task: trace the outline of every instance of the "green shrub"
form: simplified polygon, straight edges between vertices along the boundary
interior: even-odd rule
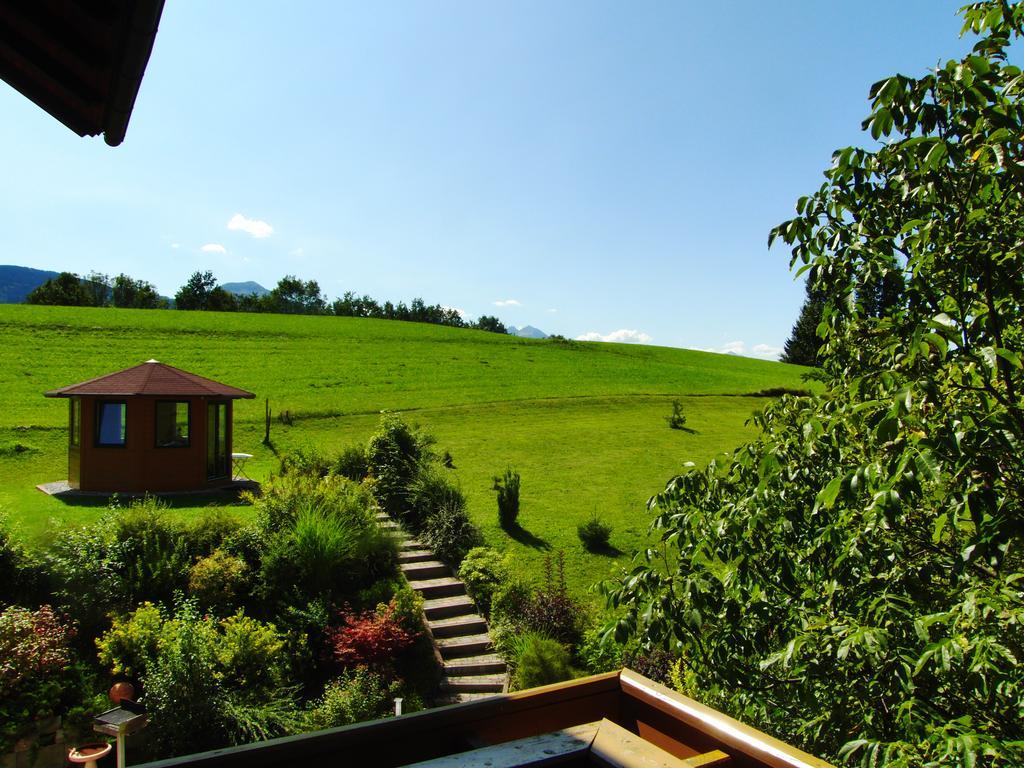
[[[287,671],[282,652],[286,643],[274,624],[259,622],[240,611],[220,622],[221,635],[215,647],[215,657],[217,665],[217,676],[225,685],[243,692],[249,697],[264,695],[282,687],[286,683]]]
[[[320,730],[385,717],[394,711],[393,699],[402,695],[401,686],[382,675],[362,667],[344,672],[327,685],[323,694],[307,713],[304,724],[305,730]]]
[[[612,530],[611,526],[604,523],[595,514],[592,518],[578,526],[577,530],[578,536],[584,547],[589,551],[600,551],[608,548],[610,537]]]
[[[367,446],[367,461],[370,472],[375,479],[374,490],[378,502],[383,509],[393,516],[401,517],[406,508],[409,485],[416,474],[424,451],[421,438],[396,414],[383,414],[378,430],[370,439]]]
[[[520,474],[508,466],[503,475],[493,477],[493,488],[497,493],[498,516],[500,525],[504,528],[509,528],[516,525],[520,506]]]
[[[483,544],[482,534],[470,520],[468,515],[462,506],[454,504],[450,506],[444,505],[427,519],[421,537],[424,542],[439,558],[453,567],[458,567],[467,552],[474,547]]]
[[[123,564],[121,548],[113,541],[106,518],[95,524],[76,529],[68,528],[58,532],[47,556],[47,566],[53,578],[56,596],[60,609],[72,617],[84,637],[96,637],[106,629],[109,623],[108,614],[129,611],[132,606],[126,596],[125,581],[122,574]]]
[[[420,593],[410,587],[404,580],[402,585],[395,593],[389,602],[393,617],[408,631],[417,635],[423,631],[423,611],[424,599]],[[384,603],[377,606],[378,613],[385,609]]]
[[[623,666],[623,648],[598,628],[591,628],[584,633],[583,638],[577,650],[576,658],[589,674],[596,674],[620,670]]]
[[[401,516],[402,521],[409,530],[418,533],[423,530],[426,520],[443,509],[465,509],[465,495],[450,475],[438,469],[435,464],[421,464],[409,485],[407,495],[407,503]]]
[[[129,615],[123,616],[114,616],[111,628],[95,641],[98,651],[98,658],[101,665],[115,675],[123,675],[136,680],[140,679],[158,654],[160,640],[165,619],[160,609],[151,602],[145,602]]]
[[[467,591],[484,615],[490,616],[492,600],[495,592],[511,577],[506,559],[502,554],[489,547],[475,547],[466,553],[458,572],[459,578],[465,583]]]
[[[248,495],[247,499],[252,504],[257,525],[264,537],[270,538],[279,531],[292,529],[299,512],[317,509],[328,514],[351,519],[368,526],[375,523],[371,511],[372,499],[364,488],[348,479],[336,476],[328,476],[323,478],[297,475],[272,478],[264,483],[259,496]]]
[[[225,692],[216,675],[216,631],[212,622],[201,618],[193,603],[185,602],[179,606],[178,613],[167,630],[157,656],[142,679],[150,724],[148,730],[160,757],[168,757],[215,748],[227,743],[224,707]]]
[[[670,428],[680,430],[685,429],[687,418],[684,412],[680,401],[677,399],[672,401],[672,413],[665,418]]]
[[[123,584],[123,597],[129,606],[148,600],[170,604],[176,591],[183,591],[187,585],[188,571],[192,560],[184,525],[167,518],[166,504],[152,497],[132,502],[129,507],[116,510],[109,518],[116,567]]]
[[[185,528],[189,554],[194,558],[200,558],[208,556],[237,534],[241,528],[241,524],[237,517],[226,510],[215,508],[211,508],[203,511],[201,515],[190,525]]]
[[[499,585],[492,595],[491,608],[491,618],[493,623],[502,623],[516,626],[520,625],[528,605],[533,601],[534,591],[530,585],[519,579],[513,578]]]
[[[283,454],[280,460],[280,469],[281,475],[297,475],[318,478],[326,477],[332,470],[332,462],[322,451],[314,447],[304,446],[290,452]]]
[[[354,445],[347,447],[341,451],[334,463],[334,472],[355,482],[360,482],[369,474],[370,468],[366,450],[363,446]]]
[[[555,683],[571,679],[577,674],[571,665],[571,656],[568,650],[557,641],[538,632],[527,632],[517,637],[513,654],[513,684],[516,689],[526,689]]]
[[[37,563],[21,545],[12,537],[7,524],[6,516],[0,513],[0,604],[27,604],[38,603],[45,582],[43,565]]]
[[[217,548],[212,554],[197,561],[190,570],[188,587],[189,593],[199,601],[200,605],[219,613],[223,613],[235,607],[242,596],[246,593],[249,582],[249,568],[244,560]]]
[[[314,503],[307,499],[293,505],[303,507],[289,529],[281,531],[272,540],[262,559],[257,588],[259,594],[275,604],[283,600],[301,604],[318,595],[341,597],[353,594],[360,588],[394,571],[396,557],[395,542],[383,532],[364,507],[340,507]],[[364,499],[358,487],[346,480],[340,481],[359,492],[359,498]]]

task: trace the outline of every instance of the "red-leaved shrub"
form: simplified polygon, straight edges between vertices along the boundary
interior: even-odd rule
[[[359,613],[344,609],[338,613],[339,625],[327,628],[327,642],[330,655],[334,661],[344,667],[368,666],[377,667],[388,665],[404,650],[410,647],[418,635],[404,628],[396,614],[394,602],[376,609]]]

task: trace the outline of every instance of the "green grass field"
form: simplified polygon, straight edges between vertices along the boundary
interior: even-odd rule
[[[702,463],[752,434],[744,423],[764,399],[738,396],[773,387],[803,388],[802,369],[777,363],[661,347],[522,339],[475,331],[409,323],[345,318],[38,307],[0,304],[0,393],[0,505],[22,538],[42,546],[57,526],[89,522],[101,513],[102,505],[69,505],[38,492],[34,485],[66,477],[66,402],[43,398],[44,391],[131,366],[151,358],[256,392],[257,400],[236,403],[235,450],[253,453],[249,474],[259,480],[278,468],[274,454],[262,446],[264,398],[269,398],[274,413],[290,412],[293,426],[274,421],[272,437],[277,451],[312,444],[328,450],[363,441],[375,430],[380,410],[398,411],[436,436],[438,450],[449,450],[472,513],[491,545],[510,552],[525,572],[536,572],[545,552],[565,549],[570,586],[577,592],[621,567],[646,538],[646,501],[687,461]],[[521,523],[527,533],[513,539],[499,528],[491,479],[510,464],[523,475]],[[591,555],[582,550],[575,527],[595,513],[613,527],[612,542],[619,554]],[[682,401],[691,431],[669,430],[665,420],[676,397]],[[208,498],[178,502],[174,514],[188,516]]]

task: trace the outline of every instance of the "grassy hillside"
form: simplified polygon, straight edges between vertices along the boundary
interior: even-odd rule
[[[290,412],[294,425],[274,424],[273,439],[278,450],[311,443],[329,449],[365,440],[375,427],[380,410],[400,411],[438,436],[438,449],[450,451],[473,515],[493,545],[512,551],[529,568],[550,548],[567,550],[570,582],[578,589],[602,576],[644,542],[647,520],[644,503],[686,461],[703,462],[743,440],[746,420],[763,400],[738,396],[771,387],[802,387],[801,369],[776,363],[668,348],[526,339],[430,325],[346,318],[39,307],[0,305],[0,374],[0,503],[28,540],[43,542],[51,525],[79,523],[100,514],[94,506],[69,506],[35,491],[34,484],[66,477],[66,403],[43,398],[44,391],[124,368],[152,358],[256,392],[258,400],[237,403],[235,448],[256,454],[249,467],[257,480],[277,468],[275,456],[261,445],[264,399],[269,397],[274,413]],[[516,466],[523,478],[521,522],[530,535],[513,541],[498,528],[490,478],[508,465]],[[595,512],[613,525],[612,543],[624,554],[617,557],[584,555],[576,537],[576,525]],[[674,397],[682,400],[693,432],[670,430],[664,421]]]

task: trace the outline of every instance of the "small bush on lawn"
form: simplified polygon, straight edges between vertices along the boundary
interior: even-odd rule
[[[508,466],[502,476],[494,476],[493,481],[493,488],[497,493],[497,500],[499,523],[504,528],[509,528],[516,525],[520,506],[520,474]]]
[[[189,593],[198,600],[200,605],[222,615],[236,607],[240,599],[248,592],[250,569],[244,560],[217,548],[212,554],[197,561],[189,571]]]
[[[469,550],[484,543],[482,535],[470,519],[462,505],[453,504],[443,506],[428,518],[420,535],[425,544],[442,560],[454,568],[457,568]]]
[[[672,401],[672,413],[666,419],[670,428],[680,430],[685,428],[687,419],[680,401],[677,399]]]
[[[610,537],[612,530],[610,526],[602,522],[595,514],[592,518],[579,525],[577,529],[578,536],[584,547],[589,551],[600,551],[608,548]]]
[[[514,688],[519,690],[551,684],[571,679],[577,675],[571,664],[571,656],[568,650],[557,641],[538,632],[528,632],[516,638],[513,656],[513,680]]]
[[[505,557],[494,549],[487,547],[476,547],[468,551],[458,571],[459,578],[465,583],[467,590],[479,609],[488,617],[490,613],[493,595],[511,576]]]
[[[414,643],[417,635],[404,627],[401,620],[397,616],[394,602],[375,610],[356,613],[344,610],[338,613],[338,625],[327,630],[328,653],[335,662],[344,668],[367,666],[388,669],[399,654]]]

